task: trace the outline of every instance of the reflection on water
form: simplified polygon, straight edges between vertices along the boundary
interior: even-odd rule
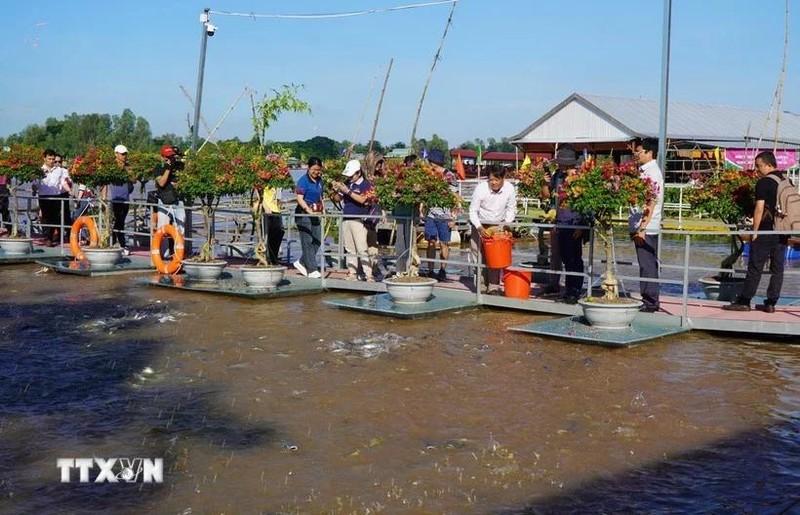
[[[421,320],[394,320],[326,307],[320,295],[251,302],[140,286],[127,277],[88,279],[55,275],[33,276],[34,267],[3,268],[4,297],[0,300],[0,511],[40,513],[90,511],[186,513],[341,513],[754,512],[791,510],[800,483],[800,357],[795,346],[693,332],[628,349],[606,349],[507,332],[505,328],[545,316],[503,311],[480,310]],[[56,458],[113,456],[164,457],[164,485],[60,484]]]

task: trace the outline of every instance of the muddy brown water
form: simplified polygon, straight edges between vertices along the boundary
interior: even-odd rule
[[[570,513],[644,512],[649,513],[792,513],[800,507],[800,348],[789,341],[693,332],[622,350],[582,345],[509,332],[505,328],[549,317],[545,315],[483,309],[420,320],[393,320],[326,307],[321,300],[340,292],[257,302],[140,286],[133,277],[86,278],[35,273],[37,266],[3,267],[0,308],[0,511],[11,513]],[[58,457],[164,457],[164,484],[101,484],[59,483]]]

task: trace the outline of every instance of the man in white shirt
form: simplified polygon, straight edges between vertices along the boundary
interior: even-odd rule
[[[505,170],[499,167],[488,167],[488,181],[479,183],[475,189],[470,203],[469,216],[472,228],[471,232],[470,247],[473,262],[478,263],[478,256],[483,253],[478,251],[483,247],[481,239],[489,236],[487,229],[495,226],[512,223],[516,215],[516,191],[512,184],[504,180]],[[492,295],[500,295],[500,270],[483,268],[482,273],[485,292]],[[477,288],[477,274],[476,276],[476,290]]]
[[[640,213],[637,208],[632,210],[629,222],[629,228],[635,248],[640,270],[640,278],[659,279],[658,249],[660,236],[664,190],[664,176],[656,160],[658,149],[658,140],[654,138],[645,138],[641,140],[634,140],[631,145],[636,162],[640,165],[640,172],[642,177],[648,178],[658,186],[658,194]],[[640,285],[641,298],[644,304],[640,310],[646,312],[656,312],[659,308],[659,301],[660,283],[641,280]]]
[[[42,170],[44,177],[33,183],[33,194],[38,194],[40,207],[42,214],[42,223],[46,246],[55,246],[61,243],[60,231],[58,229],[62,221],[62,212],[64,218],[63,222],[67,228],[64,232],[64,237],[68,239],[69,235],[69,227],[72,223],[67,209],[72,183],[67,170],[56,163],[57,153],[51,149],[44,150]]]

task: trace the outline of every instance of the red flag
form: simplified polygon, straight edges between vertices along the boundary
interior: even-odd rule
[[[461,180],[465,180],[466,179],[466,175],[464,166],[461,155],[459,153],[457,156],[456,166],[456,170],[457,174]]]

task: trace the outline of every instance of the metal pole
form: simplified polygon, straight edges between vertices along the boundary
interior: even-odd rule
[[[662,53],[661,88],[660,111],[659,138],[659,144],[657,162],[663,173],[665,173],[667,140],[668,101],[669,79],[670,55],[671,25],[671,0],[664,0]]]
[[[209,20],[209,15],[210,9],[206,8],[200,18],[202,24],[201,31],[201,45],[197,84],[197,89],[195,99],[195,106],[193,123],[192,127],[191,146],[192,150],[196,150],[197,148],[199,130],[201,102],[204,74],[204,70],[208,37],[208,33],[206,25]]]

